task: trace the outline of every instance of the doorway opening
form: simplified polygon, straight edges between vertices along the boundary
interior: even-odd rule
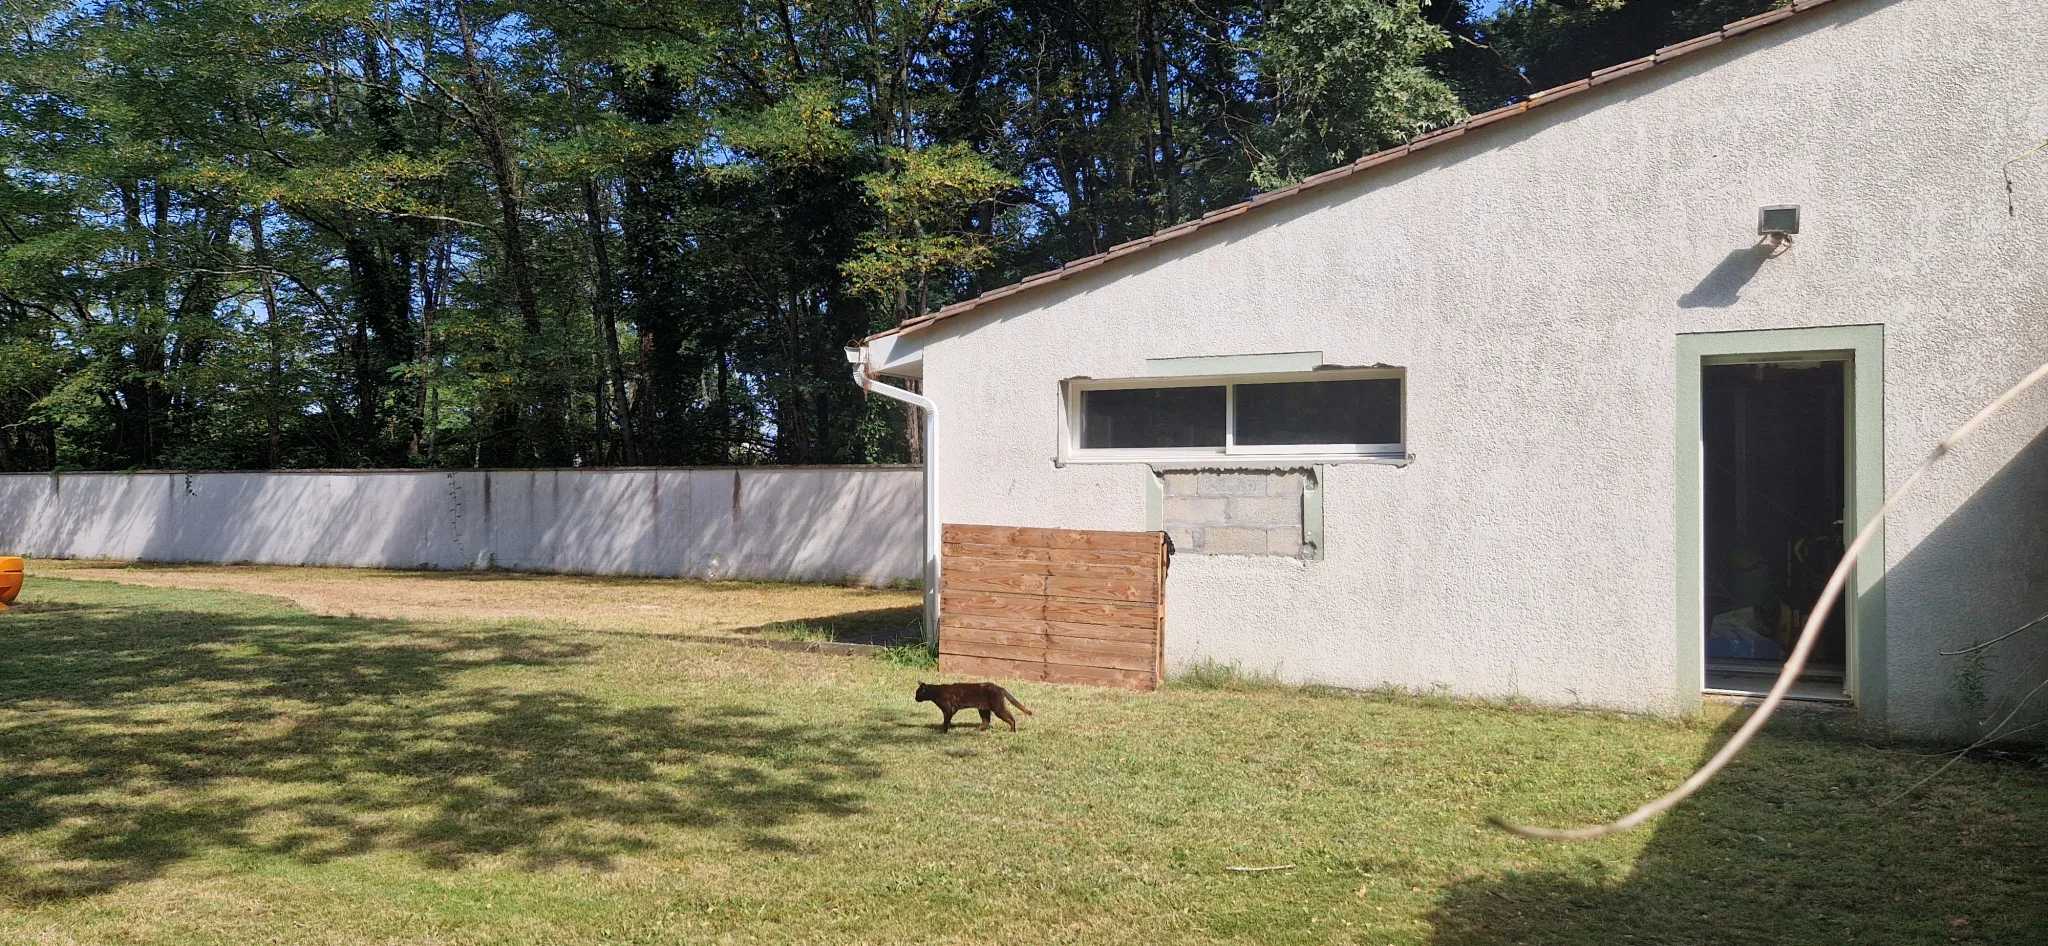
[[[1840,356],[1779,356],[1726,363],[1709,362],[1701,366],[1701,433],[1703,488],[1705,690],[1710,693],[1761,694],[1771,688],[1845,546],[1845,522],[1849,487],[1848,362]],[[1827,620],[1791,698],[1840,701],[1849,699],[1849,630],[1845,607],[1837,606]]]

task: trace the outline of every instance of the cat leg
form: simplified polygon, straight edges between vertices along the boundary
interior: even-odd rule
[[[1014,715],[1009,712],[1007,708],[999,704],[994,711],[997,716],[1009,725],[1010,731],[1017,732],[1017,724]]]
[[[990,727],[991,713],[989,709],[982,708],[978,710],[981,720],[978,731],[987,731]]]
[[[941,729],[942,733],[946,733],[950,731],[950,727],[951,719],[956,710],[952,708],[942,708],[943,716]]]

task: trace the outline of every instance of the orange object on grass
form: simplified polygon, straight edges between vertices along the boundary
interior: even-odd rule
[[[0,611],[7,610],[9,605],[14,601],[23,587],[24,575],[24,559],[17,557],[0,557]]]

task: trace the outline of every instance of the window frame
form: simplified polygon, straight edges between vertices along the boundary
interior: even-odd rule
[[[1057,463],[1140,463],[1220,461],[1405,461],[1407,457],[1407,371],[1401,368],[1371,368],[1212,375],[1102,379],[1075,378],[1062,382]],[[1398,381],[1399,442],[1374,444],[1302,444],[1246,445],[1237,444],[1237,389],[1240,385],[1387,379]],[[1100,390],[1224,386],[1225,390],[1224,444],[1220,447],[1083,448],[1084,431],[1083,394]]]

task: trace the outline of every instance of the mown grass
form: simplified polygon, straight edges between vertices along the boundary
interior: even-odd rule
[[[2022,760],[1965,762],[1909,802],[1876,807],[1936,763],[1908,752],[1868,748],[1827,720],[1787,720],[1708,792],[1639,834],[1570,847],[1518,841],[1482,825],[1485,814],[1553,824],[1614,815],[1678,779],[1721,738],[1729,719],[1682,722],[1229,684],[1141,694],[1017,685],[1035,712],[1017,733],[936,732],[937,714],[909,697],[923,670],[876,660],[727,647],[534,622],[437,622],[315,616],[271,597],[37,578],[21,611],[0,616],[0,943],[1528,943],[2031,942],[2047,927],[2048,772]],[[1234,874],[1227,866],[1280,866],[1288,870]]]
[[[561,575],[492,571],[430,571],[282,566],[149,563],[89,560],[34,560],[27,565],[30,573],[157,587],[231,591],[279,597],[315,615],[437,622],[517,622],[613,633],[637,633],[667,636],[751,636],[800,641],[886,641],[914,631],[920,620],[921,596],[914,590],[869,588],[851,584],[798,584],[737,581],[703,582],[624,576]]]

